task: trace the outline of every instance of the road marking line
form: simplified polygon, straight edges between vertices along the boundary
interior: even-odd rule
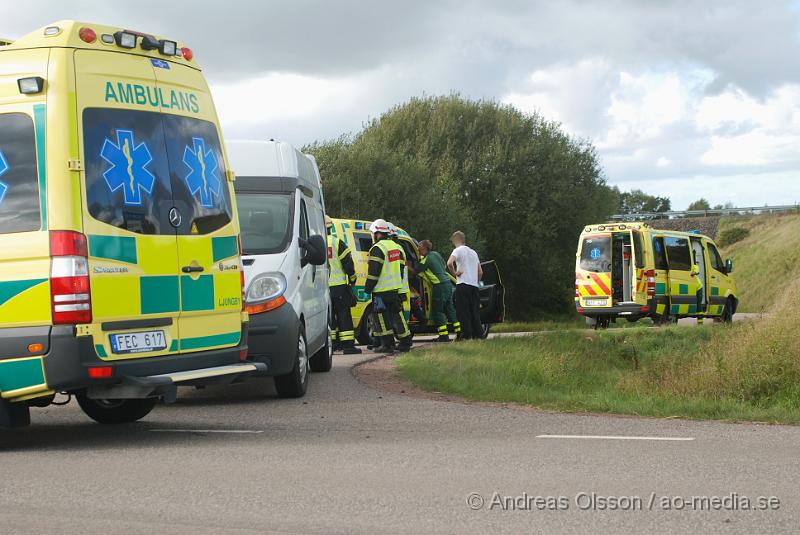
[[[215,429],[217,430],[205,429],[149,429],[150,432],[163,432],[186,433],[217,433],[221,434],[225,433],[230,434],[259,434],[264,432],[261,430],[223,430]]]
[[[659,441],[694,441],[695,437],[681,437],[631,436],[616,436],[594,435],[537,435],[536,438],[561,439],[588,439],[611,440],[626,440]]]

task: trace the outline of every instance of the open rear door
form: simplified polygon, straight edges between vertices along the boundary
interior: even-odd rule
[[[505,292],[499,272],[495,261],[488,261],[481,264],[483,271],[483,277],[482,281],[485,285],[480,288],[480,311],[482,321],[490,324],[503,322],[505,314]]]

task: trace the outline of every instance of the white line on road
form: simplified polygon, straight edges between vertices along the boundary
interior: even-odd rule
[[[681,437],[631,436],[615,436],[593,435],[537,435],[536,438],[559,439],[588,439],[611,440],[631,440],[654,441],[692,441],[696,439],[693,437]]]
[[[147,431],[156,432],[163,432],[186,433],[197,433],[242,434],[259,434],[264,432],[261,430],[226,430],[216,429],[212,430],[208,429],[150,429]]]

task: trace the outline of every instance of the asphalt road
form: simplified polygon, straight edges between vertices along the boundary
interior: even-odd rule
[[[337,357],[332,373],[313,375],[309,395],[301,400],[277,400],[269,381],[252,381],[228,390],[185,391],[175,405],[157,407],[143,422],[117,428],[91,423],[74,404],[33,410],[31,428],[0,432],[0,533],[193,533],[615,533],[791,533],[800,525],[800,506],[796,483],[800,478],[800,428],[558,414],[416,398],[380,392],[356,381],[350,368],[368,357]],[[735,499],[741,510],[705,510],[702,500],[686,505],[691,496]],[[741,511],[743,497],[753,500],[760,496],[779,500],[779,508],[763,511]],[[640,438],[627,440],[603,438],[545,438],[541,435],[588,435]],[[609,498],[617,498],[615,510],[609,510]],[[561,510],[537,510],[543,503]]]

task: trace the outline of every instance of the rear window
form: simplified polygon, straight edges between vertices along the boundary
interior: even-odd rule
[[[118,228],[141,234],[171,234],[175,232],[168,219],[168,213],[173,204],[161,115],[157,113],[115,109],[89,108],[83,114],[86,193],[89,213],[93,218]]]
[[[691,271],[691,259],[688,239],[684,238],[670,237],[664,237],[664,243],[670,270],[674,270]]]
[[[587,271],[600,272],[609,272],[611,268],[610,264],[611,260],[610,247],[611,241],[610,236],[588,236],[583,238],[581,246],[580,268]]]
[[[178,229],[178,234],[206,234],[216,231],[232,221],[232,206],[227,179],[227,173],[216,127],[213,123],[193,118],[171,115],[163,115],[164,130],[169,161],[173,196],[176,206],[182,214],[182,223]]]
[[[645,266],[645,253],[643,245],[643,241],[639,232],[632,231],[636,267],[639,269],[643,269]]]
[[[241,232],[242,245],[244,254],[274,254],[285,250],[291,237],[291,230],[293,199],[293,195],[288,193],[237,193],[237,207]]]
[[[41,229],[41,220],[34,127],[32,119],[28,115],[20,113],[0,114],[0,234],[34,231]]]
[[[230,196],[224,163],[215,126],[211,123],[196,119],[150,112],[101,108],[88,108],[83,112],[84,146],[88,210],[92,217],[115,227],[141,234],[171,234],[177,231],[169,221],[170,208],[176,207],[182,216],[177,230],[178,234],[207,234],[227,225],[232,219]]]

